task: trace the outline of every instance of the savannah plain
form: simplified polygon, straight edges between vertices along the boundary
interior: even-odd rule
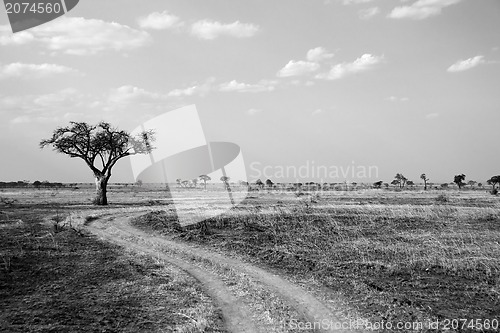
[[[177,222],[175,209],[195,209],[200,198],[209,193],[224,193],[222,183],[213,183],[204,191],[171,185],[170,190],[185,199],[182,207],[173,207],[165,188],[148,184],[124,186],[110,184],[108,191],[109,205],[101,208],[91,205],[95,190],[92,186],[67,187],[56,189],[2,189],[0,193],[0,332],[318,332],[322,331],[443,332],[498,332],[500,314],[500,199],[485,189],[393,189],[352,188],[333,190],[292,192],[253,188],[243,202],[222,214],[198,224],[182,226]],[[357,322],[364,324],[355,330],[335,328],[327,323]],[[219,202],[215,199],[204,205],[203,209],[216,209]],[[243,187],[233,184],[233,191],[242,191]],[[392,327],[375,326],[390,322]],[[437,321],[439,328],[427,325]],[[321,321],[324,325],[310,326]],[[409,326],[394,327],[398,323]]]

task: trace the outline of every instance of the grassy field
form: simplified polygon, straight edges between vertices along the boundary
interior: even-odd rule
[[[298,199],[294,194],[253,193],[243,204],[229,212],[210,220],[208,233],[196,227],[181,231],[165,227],[160,221],[172,221],[171,213],[161,213],[155,224],[157,230],[165,229],[165,233],[174,233],[183,240],[212,246],[240,254],[255,262],[260,262],[303,280],[314,279],[330,291],[341,294],[349,303],[352,309],[372,321],[413,322],[464,318],[497,320],[500,313],[500,199],[483,191],[417,191],[399,192],[376,190],[336,193],[323,192],[317,196],[304,196]]]
[[[74,207],[40,202],[28,206],[20,201],[11,207],[2,207],[0,218],[0,332],[201,332],[224,332],[220,312],[193,278],[174,267],[149,257],[126,253],[118,247],[99,240],[85,232],[62,223],[63,218],[73,211]]]
[[[169,227],[176,214],[163,200],[165,193],[156,189],[116,189],[109,192],[111,207],[148,205],[158,213],[136,222],[138,227],[160,231],[185,241],[225,250],[282,272],[293,279],[312,281],[329,293],[341,295],[352,312],[372,321],[417,321],[455,319],[500,319],[500,198],[483,191],[402,191],[370,190],[297,195],[291,192],[277,193],[271,191],[251,192],[245,201],[230,211],[208,221],[208,229],[191,226],[180,229]],[[157,305],[153,295],[179,292],[182,306],[194,313],[201,307],[207,307],[206,321],[217,327],[217,312],[196,288],[186,295],[176,283],[187,283],[185,275],[178,282],[167,280],[172,272],[154,273],[161,268],[146,260],[139,261],[128,255],[119,253],[116,248],[80,234],[70,229],[57,233],[38,223],[42,216],[70,215],[74,210],[87,209],[93,193],[89,190],[24,190],[4,191],[0,196],[18,200],[11,206],[0,209],[14,215],[3,218],[8,220],[22,219],[24,224],[2,223],[2,258],[4,262],[1,278],[2,318],[13,325],[30,317],[30,328],[46,325],[70,325],[69,320],[116,309],[126,300],[140,308],[145,319],[141,321],[124,311],[118,311],[116,320],[129,329],[150,331],[149,323],[161,323],[154,307],[164,307],[173,311],[172,305]],[[187,189],[172,189],[186,196],[185,207],[193,206],[193,192]],[[84,304],[89,297],[99,300],[97,308],[89,308]],[[181,315],[173,325],[187,325]],[[114,325],[93,320],[92,325]],[[170,283],[170,289],[162,289],[164,283]],[[19,326],[19,331],[26,331],[26,326]],[[113,298],[101,296],[111,294]]]

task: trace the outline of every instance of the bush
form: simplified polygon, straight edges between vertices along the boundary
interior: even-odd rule
[[[496,188],[493,189],[489,192],[493,195],[498,195],[498,189]]]
[[[440,194],[435,198],[436,202],[443,203],[449,202],[450,201],[448,196],[445,194]]]

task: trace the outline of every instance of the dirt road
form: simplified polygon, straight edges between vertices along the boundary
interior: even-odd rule
[[[122,213],[107,215],[90,223],[87,228],[96,235],[133,251],[145,253],[179,267],[200,281],[207,292],[221,308],[227,330],[235,333],[258,332],[362,332],[360,331],[339,329],[340,322],[347,322],[339,318],[327,307],[312,295],[300,287],[279,276],[253,265],[214,251],[204,249],[170,239],[164,236],[150,234],[133,227],[130,223],[131,219],[145,212]],[[315,329],[304,329],[308,323],[324,323]],[[288,318],[283,319],[283,312],[288,313]]]

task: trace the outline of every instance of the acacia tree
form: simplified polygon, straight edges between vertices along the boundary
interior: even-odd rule
[[[399,173],[397,173],[395,177],[395,179],[392,183],[399,185],[399,188],[403,188],[406,185],[407,179],[403,174]]]
[[[471,180],[466,183],[472,188],[474,188],[474,187],[477,183],[476,181],[472,180]]]
[[[487,184],[492,185],[492,188],[491,193],[493,194],[497,194],[498,192],[497,188],[496,190],[496,185],[499,184],[500,184],[500,175],[499,175],[491,177],[488,181],[487,179]]]
[[[138,154],[145,154],[151,152],[153,148],[150,143],[154,140],[153,131],[146,131],[141,133],[135,137],[125,131],[114,128],[107,122],[101,122],[96,125],[91,125],[84,122],[70,122],[69,126],[57,128],[53,133],[51,138],[40,141],[40,148],[44,148],[51,145],[56,152],[66,154],[73,158],[79,158],[83,160],[91,170],[95,178],[96,188],[96,196],[93,203],[97,205],[107,205],[107,185],[110,178],[112,169],[118,160],[127,156]]]
[[[459,188],[459,191],[462,187],[463,186],[467,184],[464,181],[466,177],[464,174],[454,175],[454,179],[453,183],[457,184]]]
[[[207,175],[200,175],[199,177],[204,183],[204,189],[206,192],[206,185],[207,181],[210,181],[211,179],[212,178]]]
[[[235,205],[234,198],[233,199],[231,188],[229,183],[230,177],[226,176],[222,176],[220,179],[224,184],[225,188],[229,195],[232,205]]]
[[[425,173],[423,173],[423,175],[422,173],[420,177],[424,182],[424,190],[427,190],[427,183],[429,179],[427,177]]]

